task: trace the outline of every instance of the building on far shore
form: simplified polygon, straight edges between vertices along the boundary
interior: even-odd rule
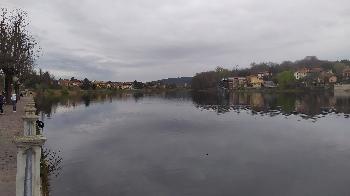
[[[95,85],[95,87],[98,89],[103,89],[107,88],[107,83],[103,81],[99,81],[95,80],[91,82]]]
[[[58,81],[58,85],[65,87],[70,87],[70,80],[66,79],[61,79],[61,77]]]
[[[345,68],[342,73],[342,74],[345,79],[349,79],[350,77],[350,68]]]
[[[231,77],[227,78],[228,85],[228,89],[230,89],[230,90],[242,88],[247,86],[247,79],[244,77]]]
[[[333,75],[329,77],[328,80],[329,83],[334,84],[337,82],[337,77],[334,75]]]
[[[259,72],[256,74],[259,79],[261,79],[268,78],[272,76],[272,73],[269,71],[262,71],[264,72]]]
[[[310,70],[306,68],[303,68],[298,70],[294,73],[294,77],[298,80],[306,77],[308,73]]]
[[[133,83],[131,82],[123,82],[120,87],[120,89],[126,90],[129,89],[133,89]]]
[[[264,81],[257,76],[253,75],[247,77],[248,86],[250,87],[257,88],[261,88],[263,86],[264,82]]]
[[[334,84],[337,82],[337,76],[336,76],[331,72],[320,72],[322,73],[318,74],[317,80],[317,84],[318,83],[323,85]]]

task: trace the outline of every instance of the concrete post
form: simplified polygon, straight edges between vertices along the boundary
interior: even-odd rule
[[[17,154],[17,163],[16,186],[16,196],[40,196],[41,194],[40,164],[41,156],[41,148],[47,138],[43,137],[42,132],[36,133],[36,121],[40,118],[35,114],[35,110],[36,112],[34,101],[32,100],[26,105],[25,110],[25,114],[23,118],[24,124],[23,136],[15,137],[14,141],[17,146],[18,151]]]
[[[25,176],[25,172],[26,154],[25,150],[27,150],[23,147],[17,146],[17,165],[16,182],[16,196],[23,196],[24,194],[24,188]]]
[[[36,121],[40,118],[36,115],[35,114],[36,110],[34,101],[32,98],[27,104],[24,109],[25,111],[25,116],[23,117],[24,127],[24,131],[23,135],[37,135],[36,130]]]
[[[33,187],[36,187],[33,192],[34,194],[32,195],[37,196],[35,195],[41,196],[41,186],[40,169],[41,151],[42,150],[41,148],[43,144],[39,145],[41,146],[37,146],[33,147],[34,154],[32,155],[34,156],[33,161],[34,159],[33,166],[33,172],[32,170],[33,175],[33,179],[32,184],[33,182]],[[43,142],[47,139],[43,138]],[[39,137],[38,139],[40,140]]]
[[[33,189],[32,191],[33,183],[33,173],[32,171],[33,167],[32,163],[33,157],[33,152],[32,148],[29,148],[26,152],[26,158],[25,173],[24,190],[24,195],[28,196],[32,196],[32,195]]]
[[[34,106],[30,105],[27,104],[24,109],[25,111],[25,115],[35,115],[36,109]]]
[[[36,121],[38,120],[38,116],[34,115],[27,115],[23,117],[24,123],[24,130],[23,135],[25,136],[34,135],[38,135],[36,131]],[[40,133],[39,134],[40,136]]]
[[[17,157],[17,165],[16,186],[16,196],[40,196],[41,194],[40,166],[41,152],[41,147],[47,139],[41,135],[35,135],[33,136],[29,136],[15,137],[14,141],[17,146],[18,150]],[[27,167],[28,159],[30,159],[31,164],[31,168],[28,169],[31,171],[30,178],[25,179],[28,175],[25,168]],[[30,183],[31,187],[30,189],[24,187]],[[29,149],[32,153],[27,153]],[[25,190],[30,190],[30,192],[25,192]]]

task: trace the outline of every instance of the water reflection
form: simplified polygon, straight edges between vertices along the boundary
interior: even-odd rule
[[[197,107],[202,109],[213,110],[220,114],[232,111],[239,112],[242,110],[249,110],[253,114],[267,114],[271,116],[282,114],[287,116],[292,114],[299,115],[304,118],[313,118],[319,115],[325,115],[331,113],[342,113],[347,118],[349,117],[350,109],[350,96],[336,96],[331,93],[319,93],[315,92],[309,93],[266,93],[254,92],[252,93],[230,93],[226,94],[202,93],[193,94],[193,100]]]
[[[259,92],[243,93],[197,93],[172,91],[172,92],[153,93],[149,94],[140,92],[130,93],[106,94],[88,94],[80,96],[68,97],[37,97],[37,109],[49,117],[55,113],[58,107],[63,106],[67,108],[74,108],[81,105],[90,106],[90,104],[99,103],[128,100],[132,99],[137,102],[145,97],[154,97],[163,99],[184,100],[191,100],[197,108],[207,110],[212,110],[220,114],[228,112],[235,112],[239,113],[243,110],[250,111],[252,115],[260,114],[273,116],[281,114],[287,116],[292,115],[298,115],[304,118],[319,118],[331,113],[339,114],[343,114],[345,118],[349,118],[350,110],[350,94],[343,93],[341,94],[335,94],[331,92],[290,93],[263,93]]]
[[[48,148],[43,148],[42,151],[40,165],[40,174],[42,185],[42,195],[45,196],[49,196],[51,191],[51,181],[59,176],[62,169],[62,164],[63,158],[59,155],[60,151],[57,152]]]
[[[81,105],[85,105],[87,108],[91,104],[101,102],[99,103],[107,102],[111,102],[114,100],[126,100],[130,98],[134,94],[126,93],[120,93],[116,94],[87,94],[72,96],[37,96],[35,100],[36,102],[36,106],[38,110],[38,112],[45,114],[47,117],[51,117],[52,114],[56,112],[57,108],[61,106],[65,107],[66,108],[74,108]]]

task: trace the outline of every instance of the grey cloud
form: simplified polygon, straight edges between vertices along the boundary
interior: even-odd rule
[[[50,54],[39,59],[39,63],[45,65],[45,68],[52,71],[56,75],[59,77],[77,77],[82,79],[88,77],[98,78],[102,75],[108,78],[114,78],[117,73],[111,71],[102,67],[96,67],[94,62],[97,61],[92,57],[88,57],[80,58],[76,56],[72,56],[68,54]]]
[[[88,0],[80,1],[58,0],[47,1],[41,0],[5,0],[5,6],[14,7],[21,7],[30,13],[32,30],[40,42],[44,50],[44,54],[39,64],[45,69],[53,70],[56,74],[69,73],[83,75],[92,79],[117,80],[152,80],[161,78],[193,75],[197,72],[213,69],[218,65],[223,65],[230,69],[234,65],[239,64],[243,67],[248,65],[252,62],[294,60],[302,58],[307,55],[316,55],[322,59],[350,58],[348,51],[350,47],[346,37],[350,32],[350,18],[349,11],[350,3],[346,0],[283,0],[238,0],[234,1],[226,0],[217,1],[211,0],[151,0],[147,1],[137,0]]]

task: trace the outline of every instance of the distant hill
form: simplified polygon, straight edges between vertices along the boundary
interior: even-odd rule
[[[177,78],[171,78],[159,80],[156,82],[162,83],[160,84],[173,85],[175,84],[177,86],[184,86],[185,84],[190,85],[192,82],[192,77],[179,77]]]

